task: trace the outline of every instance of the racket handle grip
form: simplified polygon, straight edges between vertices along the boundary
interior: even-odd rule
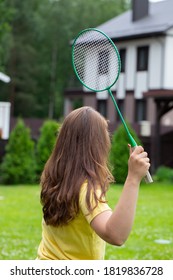
[[[144,179],[146,183],[152,183],[153,181],[153,180],[151,176],[149,171],[148,170],[144,178]]]
[[[147,183],[152,183],[153,181],[152,177],[151,176],[149,171],[147,171],[146,176],[145,174],[144,181]],[[132,152],[134,150],[136,146],[134,146],[133,148],[132,146]]]

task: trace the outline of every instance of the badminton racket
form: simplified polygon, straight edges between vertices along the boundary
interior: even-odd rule
[[[89,28],[83,30],[78,34],[74,40],[72,47],[72,63],[74,71],[76,75],[79,80],[83,85],[85,87],[91,91],[98,92],[108,91],[110,96],[127,133],[132,149],[134,149],[137,145],[128,128],[115,99],[112,93],[111,89],[118,79],[120,74],[121,68],[121,62],[119,53],[117,48],[111,39],[103,32],[97,29],[93,28]],[[148,170],[144,179],[148,183],[153,182],[152,178]]]

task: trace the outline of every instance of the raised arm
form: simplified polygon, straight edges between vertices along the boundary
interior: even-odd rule
[[[139,189],[140,183],[142,179],[145,175],[150,166],[149,159],[147,154],[141,146],[137,146],[133,152],[130,147],[130,155],[128,163],[128,173],[121,196],[113,212],[109,211],[106,211],[96,216],[91,222],[91,226],[99,236],[107,242],[114,245],[121,246],[127,239],[131,231],[134,220]]]

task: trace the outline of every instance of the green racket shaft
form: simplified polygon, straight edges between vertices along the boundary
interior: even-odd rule
[[[119,108],[116,101],[115,100],[115,99],[110,89],[108,89],[109,94],[111,97],[115,107],[123,124],[126,132],[129,139],[130,144],[132,148],[133,151],[137,145],[136,141],[134,139],[130,133],[130,132],[122,115],[120,110],[119,109]],[[153,181],[153,180],[151,176],[149,171],[148,170],[144,178],[144,179],[146,183],[152,183]]]
[[[72,46],[72,60],[73,68],[77,77],[82,84],[87,88],[92,91],[98,92],[107,91],[111,97],[115,107],[119,115],[129,139],[130,144],[133,149],[137,146],[137,144],[130,133],[128,128],[122,115],[111,91],[111,87],[116,83],[119,77],[121,68],[121,62],[119,53],[117,48],[112,40],[103,32],[97,29],[93,28],[88,28],[80,32],[75,39]],[[105,84],[99,83],[99,76],[95,74],[100,72],[100,75],[107,75],[109,78]],[[149,170],[144,178],[147,183],[153,182],[153,181],[149,172]],[[87,70],[89,66],[89,75],[86,75],[85,70],[84,63],[87,64]],[[98,65],[98,60],[100,65],[101,70],[97,69],[94,65]]]

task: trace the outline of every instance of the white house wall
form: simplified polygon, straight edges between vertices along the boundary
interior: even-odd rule
[[[141,71],[137,73],[136,74],[136,83],[134,95],[135,99],[142,99],[143,97],[143,92],[146,92],[148,89],[148,73],[145,71]]]
[[[166,40],[165,45],[165,62],[164,69],[165,67],[164,83],[163,88],[166,89],[173,89],[173,35],[169,34],[169,36],[167,36],[165,40]]]
[[[4,139],[4,140],[9,138],[10,122],[10,110],[11,104],[8,102],[0,102],[0,128],[1,134],[2,132],[1,138]]]
[[[121,73],[117,84],[117,98],[120,99],[124,99],[125,97],[126,83],[126,79],[125,81],[126,75],[123,73]]]
[[[96,98],[99,100],[104,100],[108,99],[108,91],[100,91],[102,92],[97,92],[96,94]]]
[[[98,55],[97,51],[93,49],[89,50],[87,56],[86,54],[85,64],[85,68],[84,75],[85,75],[84,80],[86,84],[87,85],[92,85],[93,88],[96,88],[97,84],[97,74],[98,64],[97,55]],[[87,88],[86,91],[88,91]]]
[[[127,48],[126,55],[126,86],[126,90],[133,91],[135,87],[135,82],[136,64],[136,47],[132,44],[126,43],[128,44],[124,47]]]
[[[164,71],[163,67],[164,51],[164,42],[166,41],[161,38],[157,38],[159,39],[152,40],[151,45],[150,43],[149,56],[149,89],[158,89],[163,88]]]
[[[126,58],[125,73],[121,73],[119,79],[115,85],[110,89],[116,91],[116,96],[120,99],[125,98],[125,91],[134,91],[135,98],[139,99],[143,97],[143,92],[154,89],[173,89],[173,80],[172,76],[173,68],[173,37],[170,33],[168,37],[161,37],[142,39],[127,41],[121,43],[117,43],[116,45],[118,49],[126,48]],[[98,56],[96,51],[92,50],[86,62],[85,67],[85,80],[88,85],[91,79],[95,81],[95,86],[97,85],[105,87],[109,82],[109,77],[106,75],[98,75]],[[136,69],[137,61],[137,48],[140,46],[149,46],[149,56],[148,71],[138,71],[138,73]],[[85,88],[84,91],[90,91]]]
[[[163,68],[161,66],[163,63],[164,53],[164,49],[165,39],[156,37],[158,38],[141,39],[130,41],[123,42],[117,44],[118,49],[126,48],[126,58],[125,73],[126,79],[125,90],[130,91],[135,91],[135,98],[142,98],[143,91],[151,89],[157,89],[162,88],[163,81],[162,72]],[[149,56],[148,71],[144,72],[140,71],[138,73],[136,69],[137,63],[137,48],[142,46],[149,46]]]
[[[85,83],[89,88],[94,89],[102,89],[100,90],[107,88],[113,83],[116,72],[112,71],[109,72],[112,73],[113,73],[113,77],[108,76],[110,75],[103,74],[105,75],[100,75],[98,72],[98,62],[99,64],[98,56],[99,58],[98,53],[99,51],[103,50],[103,49],[102,45],[100,49],[94,47],[89,49],[86,55],[84,73],[84,79]],[[114,67],[114,63],[111,62],[114,60],[109,60],[111,61],[110,65],[110,69]],[[85,87],[84,86],[84,91],[89,91],[91,90]]]

